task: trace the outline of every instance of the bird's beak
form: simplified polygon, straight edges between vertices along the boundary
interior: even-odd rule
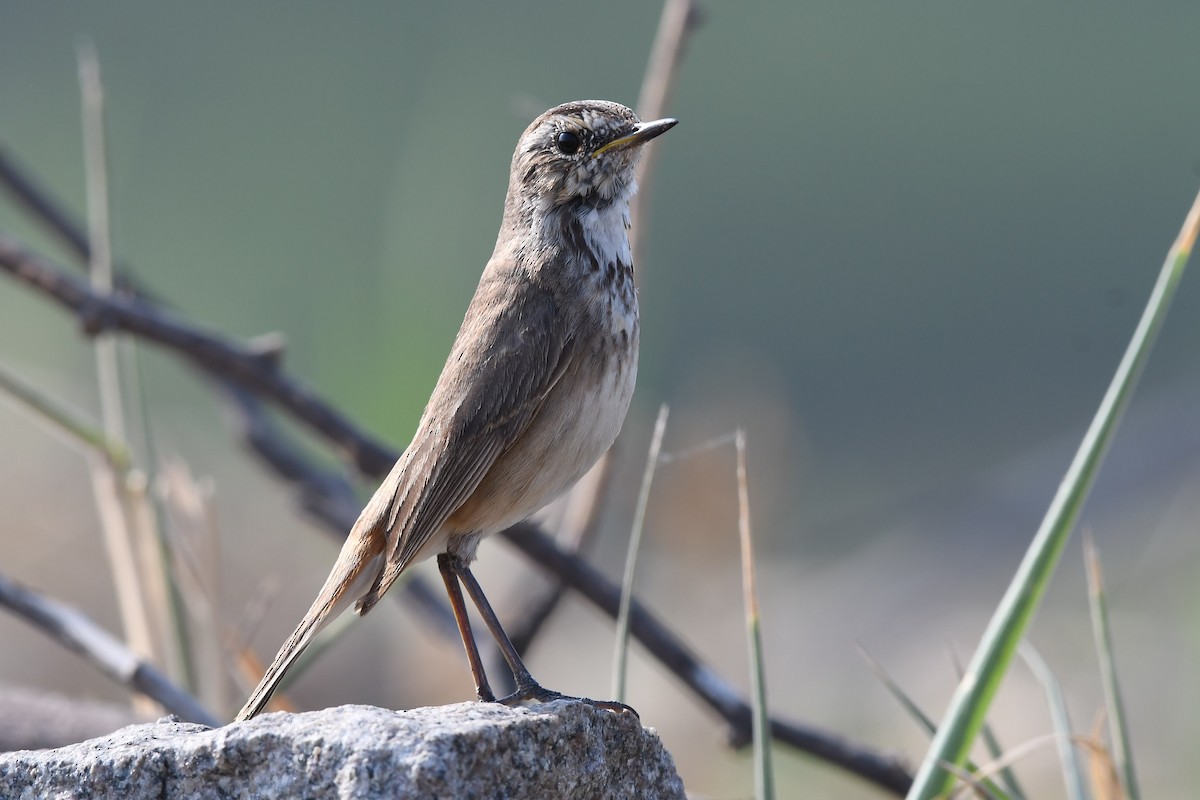
[[[679,120],[672,118],[666,118],[658,120],[640,123],[632,132],[607,143],[596,150],[593,154],[594,158],[607,152],[620,150],[640,145],[666,132],[677,124]]]

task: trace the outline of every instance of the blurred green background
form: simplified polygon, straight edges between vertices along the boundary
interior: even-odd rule
[[[1157,270],[1200,181],[1200,4],[1181,1],[1119,6],[1008,4],[709,2],[669,111],[682,124],[659,142],[642,274],[642,369],[599,564],[616,574],[656,405],[672,404],[666,449],[681,450],[744,425],[748,432],[772,700],[778,710],[917,758],[924,741],[878,687],[853,650],[861,639],[936,716],[953,688],[945,643],[969,652],[1041,515],[1128,339]],[[96,43],[106,82],[116,249],[143,278],[195,320],[232,335],[285,332],[290,367],[371,430],[400,446],[412,431],[496,235],[513,143],[530,118],[554,103],[591,96],[634,103],[660,10],[656,3],[53,3],[0,4],[0,140],[82,215],[84,187],[75,50],[82,38]],[[1195,772],[1182,757],[1195,752],[1200,642],[1196,634],[1200,457],[1200,282],[1188,275],[1085,517],[1108,563],[1117,644],[1146,795],[1169,794]],[[208,390],[168,360],[148,353],[144,378],[158,445],[213,479],[228,568],[225,612],[233,619],[264,575],[284,585],[254,643],[269,656],[317,589],[334,550],[232,444]],[[731,451],[726,446],[663,469],[652,500],[642,584],[647,600],[731,679],[744,686]],[[83,459],[7,404],[0,407],[4,571],[88,608],[115,627]],[[365,621],[295,689],[297,702],[422,704],[466,699],[470,684],[459,652],[432,639],[395,604]],[[93,357],[68,319],[8,280],[0,283],[0,360],[80,408],[94,409]],[[718,797],[750,794],[748,758],[724,752],[719,727],[644,659],[635,664],[632,702],[665,737],[691,790]],[[1087,730],[1100,703],[1076,541],[1032,634],[1067,683],[1078,727]],[[530,666],[557,689],[605,694],[610,628],[578,604],[539,642]],[[0,616],[0,681],[116,699],[122,694],[17,623]],[[1050,730],[1036,686],[1019,666],[996,707],[1000,733],[1010,746]],[[842,797],[875,797],[868,788],[799,757],[781,761],[784,785]],[[520,596],[520,562],[491,544],[480,567],[498,599]],[[10,203],[0,201],[0,226],[61,257]],[[1026,759],[1035,787],[1060,792],[1050,746]],[[420,688],[427,672],[448,673],[438,689]],[[351,668],[366,676],[349,687],[337,678]],[[563,642],[584,634],[586,651]]]

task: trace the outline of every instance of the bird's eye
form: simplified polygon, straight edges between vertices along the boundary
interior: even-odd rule
[[[568,131],[564,131],[559,133],[556,139],[556,145],[559,151],[565,155],[573,155],[578,152],[582,144],[580,137],[576,134]]]

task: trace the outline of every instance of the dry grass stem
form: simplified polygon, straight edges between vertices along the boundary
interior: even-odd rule
[[[196,480],[185,462],[177,458],[166,459],[159,474],[158,487],[174,532],[171,573],[196,633],[190,637],[198,697],[209,707],[225,708],[230,700],[223,643],[226,638],[218,616],[219,600],[221,596],[220,537],[213,507],[213,487],[211,482]]]
[[[1038,750],[1050,745],[1057,747],[1064,736],[1056,732],[1035,737],[1010,749],[1000,758],[980,765],[976,771],[969,772],[947,762],[942,763],[943,768],[959,777],[964,783],[949,795],[950,800],[962,796],[967,790],[979,792],[983,787],[983,781],[992,779],[1005,769]],[[1082,743],[1085,737],[1069,737],[1071,742]]]
[[[643,120],[659,119],[666,113],[670,98],[678,81],[680,68],[690,36],[700,24],[702,17],[699,5],[695,0],[665,0],[662,13],[635,110]],[[657,155],[654,148],[650,148],[639,165],[637,176],[640,190],[631,207],[631,247],[634,263],[641,270],[645,262],[644,251],[646,216],[644,209],[648,206],[653,173]]]
[[[739,428],[735,435],[737,460],[738,522],[743,580],[744,604],[746,615],[751,688],[750,695],[753,720],[756,798],[760,800],[771,800],[775,797],[771,749],[771,726],[767,696],[761,619],[758,598],[748,487],[745,433]]]
[[[626,687],[630,616],[633,598],[634,573],[644,526],[645,515],[669,413],[668,405],[664,404],[660,408],[649,448],[628,545],[622,587],[621,600],[616,621],[616,642],[614,654],[612,697],[619,702],[624,702]]]
[[[155,644],[162,641],[154,632],[164,630],[164,622],[152,619],[162,598],[150,598],[140,567],[145,563],[138,553],[144,553],[143,537],[136,529],[137,499],[128,482],[130,473],[117,471],[108,460],[92,455],[90,459],[94,493],[101,522],[125,633],[133,652],[147,658],[162,661],[165,654]],[[90,242],[89,275],[96,292],[112,293],[113,275],[106,146],[104,131],[104,97],[97,54],[91,44],[80,44],[78,51],[79,77],[81,93],[89,237]],[[122,399],[118,344],[112,335],[103,335],[94,340],[102,429],[109,440],[128,442]],[[143,713],[153,713],[143,697],[134,695],[135,706]]]

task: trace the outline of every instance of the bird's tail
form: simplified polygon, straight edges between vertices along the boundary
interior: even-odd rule
[[[347,541],[321,591],[299,625],[286,641],[237,716],[236,721],[248,720],[261,712],[289,669],[312,641],[318,632],[343,612],[372,586],[382,566],[382,548],[373,536],[357,537],[352,535]]]

